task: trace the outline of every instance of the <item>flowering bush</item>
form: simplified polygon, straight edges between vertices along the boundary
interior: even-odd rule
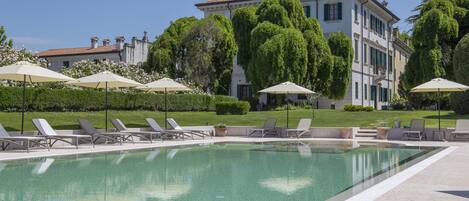
[[[166,77],[166,75],[154,72],[150,73],[146,73],[142,67],[138,65],[131,65],[124,63],[120,62],[108,61],[103,61],[96,63],[93,61],[88,60],[84,60],[75,63],[69,68],[63,69],[62,73],[66,75],[74,78],[78,78],[87,76],[98,73],[104,71],[109,71],[113,73],[117,74],[126,78],[134,80],[144,84],[155,81],[164,77]],[[199,94],[203,94],[203,92],[200,88],[196,88],[194,83],[187,81],[183,79],[177,79],[175,80],[193,89],[192,93]]]
[[[18,50],[18,49],[11,48],[7,46],[3,47],[4,46],[0,47],[0,66],[3,66],[10,65],[17,62],[22,61],[27,61],[31,63],[39,64],[39,65],[44,67],[48,65],[47,64],[46,61],[35,56],[30,52],[25,49]]]

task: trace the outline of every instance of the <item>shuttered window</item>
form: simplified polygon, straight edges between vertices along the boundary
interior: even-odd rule
[[[328,21],[341,20],[342,18],[342,3],[338,3],[334,4],[325,4],[324,7],[324,21]]]

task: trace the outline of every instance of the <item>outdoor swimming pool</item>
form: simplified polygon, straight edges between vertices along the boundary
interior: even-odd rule
[[[227,143],[154,149],[150,150],[115,152],[102,154],[73,156],[0,162],[0,200],[5,201],[15,200],[34,201],[54,200],[89,201],[109,201],[132,200],[140,201],[167,200],[201,201],[216,200],[258,200],[262,201],[287,200],[301,201],[306,200],[327,200],[339,195],[349,195],[361,191],[360,186],[364,188],[400,171],[409,165],[438,152],[440,149],[428,147],[412,147],[383,143],[360,143],[348,141],[303,141],[299,142],[243,143]]]

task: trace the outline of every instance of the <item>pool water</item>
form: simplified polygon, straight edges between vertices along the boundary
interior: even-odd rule
[[[299,142],[277,142],[257,144],[243,143],[228,143],[134,151],[116,152],[92,155],[82,155],[53,158],[45,158],[4,162],[0,162],[0,200],[5,201],[13,200],[56,201],[62,200],[79,201],[115,201],[126,200],[147,201],[166,200],[197,201],[222,200],[233,201],[260,201],[291,200],[296,201],[327,200],[358,185],[373,181],[376,176],[386,174],[391,175],[401,170],[403,165],[416,158],[422,158],[437,152],[435,148],[412,147],[384,144],[331,141],[303,141]]]

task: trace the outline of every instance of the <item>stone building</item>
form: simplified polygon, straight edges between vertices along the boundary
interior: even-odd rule
[[[408,61],[410,56],[413,52],[413,50],[409,45],[409,41],[405,41],[400,39],[399,36],[399,29],[395,28],[393,32],[394,38],[393,44],[394,54],[393,52],[394,60],[394,68],[393,89],[393,95],[398,96],[399,96],[398,90],[400,81],[400,77],[405,71],[405,67]]]
[[[46,60],[50,69],[57,71],[63,68],[69,68],[76,62],[83,60],[90,60],[96,62],[106,60],[118,62],[123,62],[129,64],[138,64],[146,61],[150,44],[148,37],[147,32],[144,32],[144,36],[140,39],[133,37],[130,43],[126,43],[124,36],[119,36],[115,38],[115,44],[111,44],[111,39],[102,39],[102,45],[99,45],[99,38],[95,36],[90,39],[91,44],[87,47],[52,49],[38,53],[37,56]]]
[[[342,32],[348,35],[352,40],[355,56],[352,68],[351,78],[346,96],[343,100],[330,100],[325,97],[321,97],[318,104],[320,108],[342,108],[347,104],[370,106],[381,109],[389,104],[394,89],[393,85],[394,81],[393,54],[394,50],[392,29],[394,24],[400,20],[397,16],[386,7],[387,2],[381,2],[377,0],[301,0],[306,16],[318,19],[321,25],[326,37],[332,32]],[[246,6],[258,5],[261,0],[208,0],[207,2],[196,4],[197,8],[204,12],[205,16],[212,14],[222,14],[231,18],[235,9]],[[250,84],[246,79],[242,67],[235,63],[233,70],[231,85],[231,95],[243,99],[255,92],[251,91]]]

